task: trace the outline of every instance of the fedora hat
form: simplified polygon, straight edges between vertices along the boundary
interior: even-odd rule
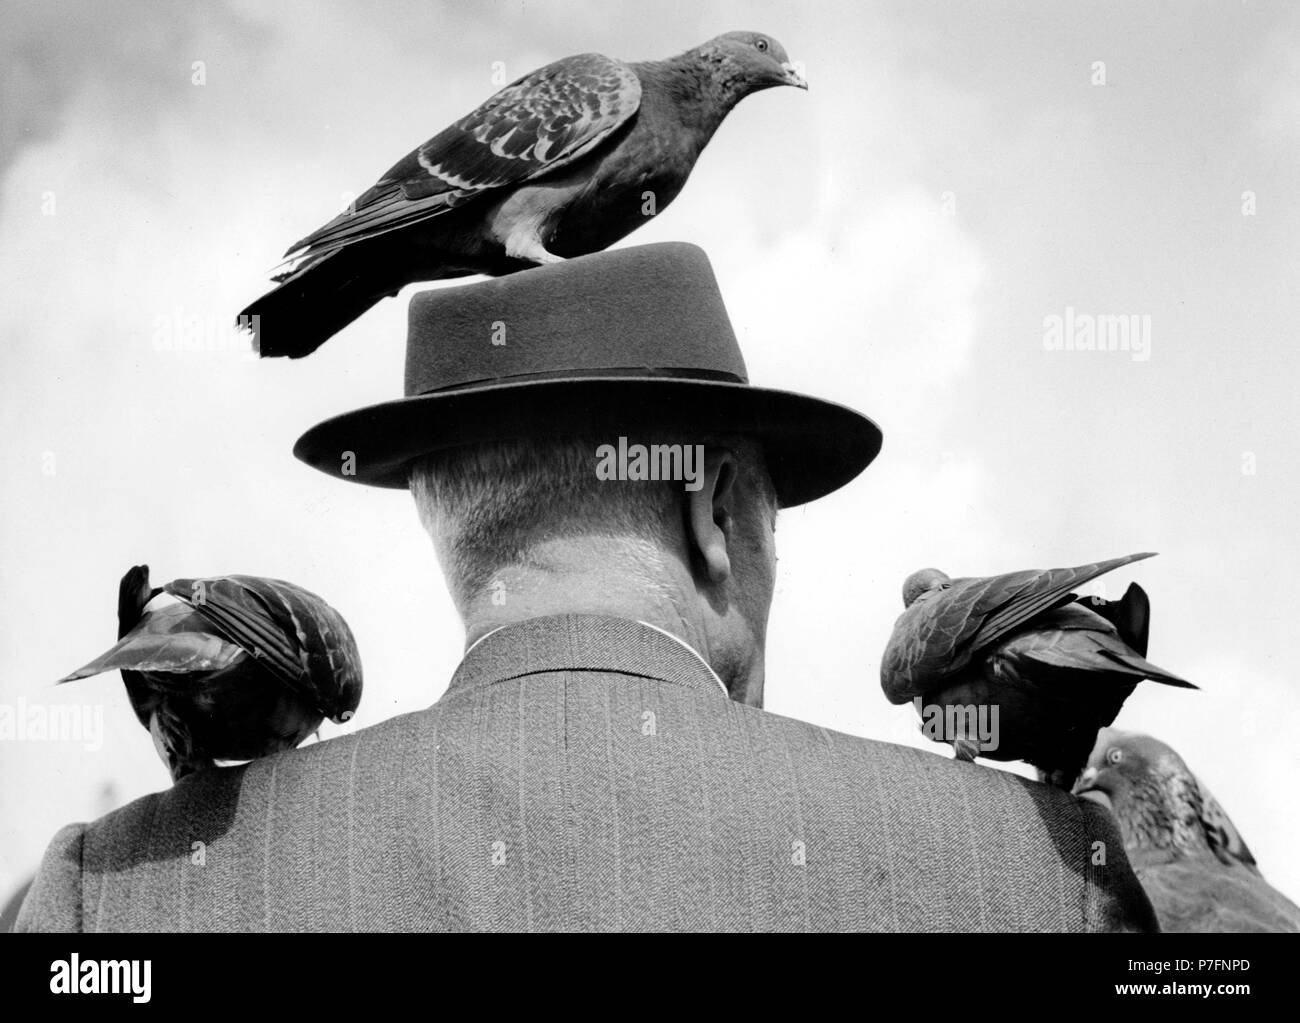
[[[419,293],[410,301],[404,398],[335,416],[306,431],[294,447],[296,457],[330,475],[373,486],[407,488],[410,461],[441,449],[501,440],[572,435],[655,440],[660,430],[687,437],[725,433],[752,437],[761,444],[780,506],[789,507],[822,497],[856,477],[878,454],[882,435],[872,420],[844,406],[804,395],[752,386],[707,256],[702,249],[686,243],[663,243],[601,252],[481,282]]]

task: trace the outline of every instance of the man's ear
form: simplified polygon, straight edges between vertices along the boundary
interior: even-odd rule
[[[733,529],[737,464],[733,453],[723,449],[706,450],[704,460],[702,485],[698,490],[686,492],[689,539],[702,561],[709,579],[717,585],[723,582],[732,574],[727,545]]]

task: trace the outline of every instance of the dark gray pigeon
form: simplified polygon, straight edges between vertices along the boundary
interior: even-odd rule
[[[605,249],[666,208],[682,189],[702,151],[733,107],[751,93],[777,86],[808,87],[777,41],[758,32],[728,32],[669,60],[627,63],[594,53],[564,58],[518,79],[394,165],[346,211],[289,248],[290,267],[276,278],[280,286],[247,307],[239,316],[263,356],[306,356],[384,297],[413,282],[486,274],[494,276]]]
[[[1263,879],[1254,856],[1220,805],[1171,747],[1149,736],[1107,728],[1100,730],[1092,754],[1073,791],[1110,809],[1117,820],[1128,858],[1152,903],[1163,931],[1178,932],[1300,932],[1300,909]]]
[[[1073,590],[1113,569],[1152,556],[1144,553],[1071,568],[1021,571],[998,576],[953,579],[933,568],[915,572],[904,582],[904,613],[899,617],[881,663],[881,685],[888,699],[896,705],[919,700],[924,730],[937,741],[951,742],[961,759],[1023,760],[1039,768],[1043,778],[1068,789],[1085,763],[1099,728],[1110,724],[1141,679],[1187,688],[1197,687],[1145,660],[1149,613],[1146,594],[1133,586],[1119,602],[1077,597]]]
[[[352,631],[339,613],[315,594],[282,580],[240,575],[175,580],[160,587],[150,586],[148,565],[132,567],[120,581],[118,601],[119,642],[101,656],[62,679],[61,683],[119,669],[136,716],[152,735],[159,754],[174,780],[223,760],[247,760],[294,748],[315,732],[325,718],[341,724],[354,717],[362,692],[361,663]]]

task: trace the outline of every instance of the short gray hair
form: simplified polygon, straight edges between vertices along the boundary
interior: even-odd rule
[[[681,529],[684,502],[682,482],[609,480],[597,478],[597,448],[606,442],[588,436],[500,441],[441,450],[413,461],[408,480],[421,522],[437,545],[450,589],[459,603],[482,593],[500,568],[526,563],[533,546],[551,538],[585,536],[630,537],[664,543],[673,529]],[[737,486],[744,501],[775,515],[776,499],[760,446],[748,437],[695,438],[706,450],[720,448],[733,452],[737,461]],[[680,438],[653,437],[644,443],[682,442]]]

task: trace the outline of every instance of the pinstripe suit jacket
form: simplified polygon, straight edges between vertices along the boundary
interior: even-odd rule
[[[1155,929],[1154,918],[1110,818],[1093,804],[1005,773],[902,747],[860,739],[733,703],[697,654],[665,634],[626,619],[557,615],[506,627],[471,649],[436,705],[353,734],[237,767],[201,773],[92,822],[68,826],[54,838],[19,918],[18,930],[867,929],[895,930]]]

